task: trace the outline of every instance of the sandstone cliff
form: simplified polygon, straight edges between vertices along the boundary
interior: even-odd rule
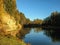
[[[2,33],[3,35],[3,33],[7,35],[7,34],[11,34],[11,35],[15,36],[19,30],[20,30],[21,26],[19,23],[20,19],[19,13],[16,7],[16,0],[0,0],[0,33]]]

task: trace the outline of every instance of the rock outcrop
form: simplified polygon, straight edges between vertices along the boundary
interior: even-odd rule
[[[10,34],[14,36],[16,36],[16,35],[19,31],[21,29],[21,25],[19,24],[20,18],[19,13],[16,7],[16,0],[0,0],[0,33],[3,34],[7,35]]]

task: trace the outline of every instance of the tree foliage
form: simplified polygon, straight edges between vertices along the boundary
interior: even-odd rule
[[[28,24],[30,21],[30,19],[26,18],[24,14],[21,12],[20,13],[20,22],[23,26],[23,24]]]
[[[42,24],[43,20],[39,19],[36,19],[32,22],[35,24]]]
[[[51,13],[51,15],[45,19],[44,20],[43,25],[55,26],[60,26],[60,13],[58,12],[55,12]]]

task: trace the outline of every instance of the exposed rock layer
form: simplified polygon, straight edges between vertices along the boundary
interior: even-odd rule
[[[20,17],[18,15],[19,14],[19,12],[17,12],[18,10],[16,9],[16,0],[0,0],[0,31],[2,33],[2,32],[7,35],[7,34],[11,34],[11,35],[15,36],[20,29],[21,27],[21,25],[19,24]],[[18,16],[18,17],[17,16]],[[18,19],[19,18],[19,19]]]

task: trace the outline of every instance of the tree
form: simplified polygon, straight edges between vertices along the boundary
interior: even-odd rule
[[[48,26],[46,25],[53,26],[60,26],[60,13],[58,12],[55,12],[51,13],[51,15],[45,19],[44,18],[43,25]]]

